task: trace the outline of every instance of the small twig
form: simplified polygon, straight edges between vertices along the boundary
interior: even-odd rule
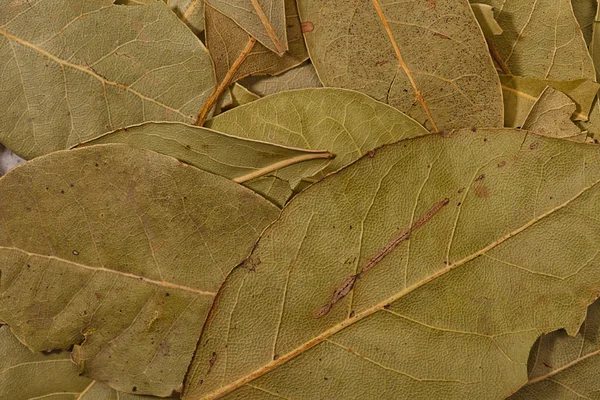
[[[492,40],[486,37],[486,42],[487,42],[490,53],[493,59],[504,74],[508,75],[512,75],[511,71],[502,58],[499,52],[492,41]]]
[[[409,228],[398,235],[375,255],[374,255],[358,273],[347,278],[334,292],[328,303],[322,307],[313,314],[313,318],[320,318],[327,314],[333,306],[351,292],[357,279],[363,274],[370,270],[389,254],[400,243],[410,238],[411,233],[424,225],[445,206],[449,203],[449,199],[447,198],[436,204],[425,214],[418,220],[412,224]]]
[[[236,72],[246,59],[252,50],[256,42],[256,38],[250,37],[246,46],[231,66],[222,81],[209,97],[200,111],[197,118],[195,125],[202,126],[206,120],[209,113],[212,110],[218,99],[225,90],[231,83]]]

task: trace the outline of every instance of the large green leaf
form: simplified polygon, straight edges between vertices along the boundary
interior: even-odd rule
[[[501,127],[503,113],[501,89],[485,40],[467,0],[412,0],[399,2],[394,0],[351,1],[345,0],[302,0],[297,3],[304,27],[306,44],[312,61],[324,85],[359,90],[406,113],[433,131],[478,126]]]
[[[72,356],[86,375],[122,391],[165,396],[179,388],[205,316],[216,292],[228,272],[247,255],[262,229],[278,215],[278,209],[265,199],[226,179],[186,165],[171,157],[123,145],[100,145],[74,150],[56,152],[19,166],[0,179],[0,320],[5,321],[20,340],[36,351],[75,346]]]
[[[543,79],[556,80],[595,79],[595,70],[581,30],[572,8],[571,0],[471,0],[475,3],[485,3],[494,7],[496,19],[504,31],[501,35],[494,38],[494,45],[513,75]]]
[[[286,29],[286,11],[285,0],[204,0],[206,6],[209,6],[219,11],[234,21],[250,35],[255,38],[264,46],[268,49],[281,55],[288,49],[288,39]]]
[[[202,333],[187,379],[184,399],[236,398],[351,399],[503,399],[527,381],[527,361],[530,349],[540,334],[562,328],[574,335],[600,288],[600,224],[596,215],[600,198],[600,147],[543,137],[522,131],[505,129],[468,130],[454,132],[447,137],[428,135],[386,146],[323,180],[296,196],[263,234],[250,256],[231,273],[219,292]]]
[[[508,400],[569,400],[597,398],[600,387],[598,376],[600,369],[600,302],[596,301],[588,309],[587,317],[578,334],[574,337],[570,336],[563,330],[556,331],[541,337],[532,350],[528,364],[529,379],[525,386]]]
[[[335,153],[336,157],[323,172],[332,172],[350,163],[369,151],[384,144],[407,138],[423,135],[429,133],[422,126],[404,114],[385,104],[376,101],[363,94],[349,90],[328,88],[287,91],[266,97],[236,108],[207,121],[206,127],[235,136],[263,141],[288,146],[311,149],[326,150]]]
[[[592,104],[600,87],[597,83],[587,79],[581,79],[569,81],[556,81],[515,76],[505,75],[500,75],[504,97],[505,109],[504,121],[506,127],[522,127],[531,109],[544,90],[549,86],[568,95],[576,104],[576,110],[572,116],[572,120],[588,120]]]
[[[0,399],[11,400],[27,400],[47,398],[55,400],[136,400],[159,399],[154,397],[132,395],[124,393],[119,393],[103,384],[89,379],[79,375],[77,365],[72,362],[68,352],[52,353],[33,353],[17,340],[6,325],[0,327]]]
[[[277,76],[250,76],[240,81],[242,85],[260,96],[265,96],[283,91],[310,88],[316,88],[323,87],[312,64],[308,61]]]
[[[175,158],[206,171],[226,177],[240,183],[275,201],[279,205],[283,205],[301,179],[311,177],[326,167],[334,156],[330,152],[324,151],[306,150],[281,146],[227,135],[208,129],[178,123],[152,122],[115,131],[83,144],[88,145],[114,143],[124,143],[137,147],[149,149]],[[276,186],[264,188],[265,177]],[[280,196],[275,195],[273,191],[287,193]]]
[[[121,127],[151,120],[169,120],[193,122],[198,111],[214,87],[214,74],[209,54],[197,37],[185,27],[163,2],[131,7],[115,5],[99,0],[41,0],[34,2],[19,2],[0,0],[0,69],[3,73],[0,94],[0,141],[21,156],[30,158],[61,149]]]

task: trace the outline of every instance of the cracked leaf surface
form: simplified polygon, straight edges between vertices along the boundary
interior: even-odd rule
[[[600,151],[597,146],[552,139],[506,128],[457,131],[448,137],[428,135],[391,144],[320,181],[294,198],[276,221],[263,234],[251,256],[229,275],[211,310],[186,381],[184,399],[215,398],[270,398],[274,396],[297,399],[328,398],[469,399],[473,398],[502,399],[515,391],[527,380],[527,361],[530,348],[541,333],[563,328],[574,335],[584,318],[587,305],[597,296],[600,278],[597,207],[600,196]],[[352,290],[319,319],[314,315],[350,277],[359,273]],[[412,226],[409,240],[397,240]],[[371,260],[378,260],[364,274]]]
[[[0,179],[0,317],[20,339],[35,351],[75,346],[72,356],[88,377],[106,382],[112,387],[129,393],[135,385],[137,393],[167,396],[180,386],[205,316],[216,292],[228,272],[246,256],[263,228],[279,214],[276,207],[253,192],[226,179],[183,164],[173,158],[123,145],[98,145],[81,149],[57,152],[38,158],[13,170]]]
[[[145,6],[118,6],[99,0],[41,0],[22,2],[2,0],[0,4],[3,11],[0,17],[0,70],[3,76],[0,91],[0,141],[23,158],[31,158],[57,150],[63,149],[121,127],[151,120],[169,120],[193,123],[198,111],[214,87],[213,67],[207,51],[197,37],[185,27],[162,1]]]

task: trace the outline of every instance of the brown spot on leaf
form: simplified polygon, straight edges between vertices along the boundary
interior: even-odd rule
[[[501,168],[505,166],[506,165],[506,161],[502,161],[498,163],[498,168]]]
[[[539,146],[539,142],[534,142],[530,144],[529,148],[532,150],[534,150],[538,148]]]
[[[490,192],[488,188],[486,186],[482,185],[475,187],[474,191],[476,196],[480,198],[487,198],[490,196]]]
[[[427,0],[426,2],[426,6],[430,9],[432,10],[436,9],[436,4],[437,0]]]
[[[369,158],[373,158],[375,156],[375,152],[372,150],[368,152],[368,154]]]
[[[302,32],[305,33],[312,32],[314,29],[314,25],[313,23],[309,21],[304,21],[306,22],[302,22],[301,27],[302,28]]]
[[[485,174],[482,174],[478,176],[475,181],[480,181],[484,179],[485,178]]]
[[[444,39],[450,39],[450,37],[446,35],[442,34],[438,32],[436,32],[435,31],[434,36]]]
[[[274,359],[275,361],[279,359],[279,355],[277,354],[276,353],[273,357],[273,361]]]

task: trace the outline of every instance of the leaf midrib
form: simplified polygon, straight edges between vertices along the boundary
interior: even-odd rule
[[[328,329],[316,337],[286,354],[281,356],[253,372],[205,396],[206,399],[215,399],[234,390],[251,381],[267,373],[299,355],[356,322],[368,317],[377,312],[383,310],[385,306],[394,302],[432,281],[461,266],[466,264],[489,251],[525,230],[540,221],[567,206],[589,190],[590,190],[600,183],[600,180],[597,180],[590,185],[584,188],[573,197],[561,204],[540,215],[491,243],[482,249],[454,263],[450,264],[429,277],[420,281],[373,306],[344,320]]]
[[[133,279],[155,285],[161,287],[165,287],[195,293],[201,295],[214,297],[216,293],[197,289],[165,281],[161,281],[150,279],[146,277],[125,272],[101,267],[94,267],[64,259],[59,257],[48,255],[44,255],[37,253],[32,253],[16,247],[12,247],[0,246],[0,250],[7,250],[16,251],[30,257],[38,257],[61,262],[84,269],[109,273],[114,274]]]
[[[404,60],[389,24],[378,0],[371,0],[376,11],[387,34],[393,48],[400,67],[407,77],[415,93],[417,100],[426,114],[428,119],[432,125],[433,131],[436,132],[440,132],[427,105],[420,90],[418,88],[410,70]]]
[[[59,65],[75,69],[85,73],[96,79],[105,85],[113,86],[129,92],[133,94],[141,99],[155,104],[179,115],[188,121],[192,121],[191,117],[183,113],[179,110],[173,108],[154,99],[144,95],[128,86],[106,79],[98,74],[90,68],[75,64],[59,58],[51,53],[32,43],[18,37],[6,31],[0,27],[0,34],[10,40],[33,50],[52,60]]]

